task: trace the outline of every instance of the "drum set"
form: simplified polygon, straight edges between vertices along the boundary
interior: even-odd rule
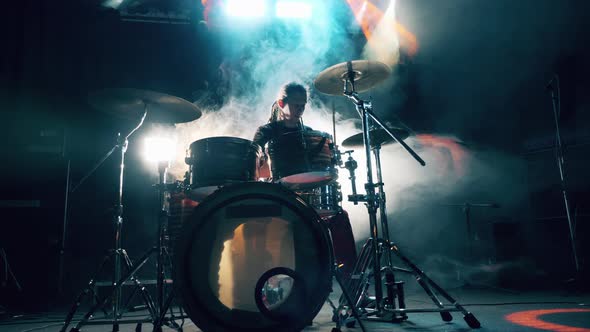
[[[391,74],[389,67],[376,61],[357,60],[338,64],[320,72],[314,83],[316,90],[331,95],[345,96],[353,101],[362,120],[363,131],[342,141],[344,147],[363,148],[367,162],[366,194],[356,193],[356,164],[351,151],[340,152],[330,134],[312,130],[291,132],[271,139],[266,152],[271,158],[271,179],[261,180],[260,171],[265,151],[252,141],[235,137],[208,137],[190,143],[185,160],[188,168],[184,181],[169,183],[167,177],[168,161],[158,163],[159,183],[155,186],[160,196],[158,244],[134,264],[121,246],[123,174],[128,139],[145,121],[179,123],[197,120],[202,113],[196,106],[179,98],[150,91],[130,89],[107,89],[91,95],[90,102],[97,109],[128,118],[140,119],[138,126],[126,136],[119,135],[118,142],[102,161],[118,150],[121,160],[119,195],[114,215],[116,247],[104,261],[114,260],[113,281],[110,294],[101,299],[93,292],[94,278],[76,300],[61,330],[66,332],[84,296],[91,295],[96,302],[71,331],[78,331],[85,324],[112,324],[114,332],[122,322],[122,285],[131,281],[140,293],[149,313],[149,318],[124,321],[139,324],[152,322],[155,331],[161,331],[164,325],[182,331],[176,320],[189,317],[202,331],[298,331],[308,326],[327,300],[333,306],[336,331],[344,324],[350,327],[357,323],[365,331],[361,318],[394,321],[406,319],[409,312],[439,312],[445,322],[452,319],[450,312],[461,311],[469,327],[476,328],[480,325],[476,318],[429,278],[399,250],[389,237],[380,155],[381,145],[397,142],[424,166],[423,160],[402,141],[410,135],[406,130],[388,127],[373,113],[371,104],[361,99],[357,93],[371,89]],[[343,196],[338,179],[339,168],[348,169],[353,193],[346,198],[356,204],[363,202],[367,208],[371,235],[358,256],[348,215],[341,207]],[[403,282],[394,280],[396,271],[412,274],[434,302],[435,309],[409,309],[404,306]],[[154,255],[157,261],[155,301],[136,276],[137,271]],[[344,292],[339,304],[335,305],[328,299],[334,277]],[[107,304],[113,306],[109,319],[98,322],[90,319],[97,310],[105,311]],[[396,254],[408,269],[393,267],[392,254]],[[173,300],[187,312],[178,316],[172,310]],[[376,163],[377,183],[373,182],[372,156]],[[435,294],[442,295],[451,305],[444,305]],[[167,279],[172,279],[173,287],[166,289]],[[349,155],[343,163],[343,154]]]

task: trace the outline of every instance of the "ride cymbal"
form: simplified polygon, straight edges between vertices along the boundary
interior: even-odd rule
[[[368,90],[380,83],[389,77],[391,73],[391,69],[385,64],[377,61],[367,60],[354,60],[337,64],[326,69],[321,72],[314,81],[314,85],[317,90],[325,94],[334,95],[343,95],[345,82],[350,80],[351,75],[354,82],[354,88],[355,92],[363,92]],[[347,90],[351,88],[349,83]],[[348,72],[350,68],[352,71]]]
[[[383,129],[375,129],[370,131],[371,144],[372,146],[389,144],[394,143],[398,143]],[[363,147],[363,132],[355,134],[347,138],[342,142],[342,146],[347,147]],[[399,128],[391,128],[390,130],[398,137],[403,140],[410,136],[407,130]]]
[[[93,92],[89,94],[88,99],[89,103],[97,110],[123,118],[128,119],[137,119],[142,116],[146,105],[148,106],[148,113],[145,121],[149,122],[164,123],[180,123],[189,122],[199,118],[202,114],[198,107],[192,103],[184,99],[175,96],[153,91],[128,88],[112,88]]]

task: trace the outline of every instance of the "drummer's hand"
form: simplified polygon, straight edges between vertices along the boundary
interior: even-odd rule
[[[259,168],[259,178],[270,178],[271,176],[269,164],[267,160],[263,160]]]

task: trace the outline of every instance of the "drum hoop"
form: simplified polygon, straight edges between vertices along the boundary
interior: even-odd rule
[[[262,148],[257,144],[250,140],[238,137],[224,136],[214,136],[212,137],[208,137],[200,139],[195,141],[190,144],[189,149],[192,152],[195,148],[201,144],[206,144],[210,142],[218,143],[221,142],[237,143],[244,144],[250,144],[251,148],[255,149],[257,154],[262,154]]]
[[[311,136],[311,137],[315,136],[316,137],[324,137],[332,141],[332,135],[326,132],[324,132],[317,130],[296,130],[298,131],[293,131],[281,134],[280,136],[295,135]]]

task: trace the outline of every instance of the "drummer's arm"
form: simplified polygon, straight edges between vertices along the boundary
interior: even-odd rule
[[[262,178],[269,179],[271,176],[269,163],[267,159],[267,158],[262,158],[261,163],[259,170],[259,177]],[[266,157],[266,153],[265,156]]]
[[[261,159],[259,167],[259,178],[270,178],[271,176],[269,164],[268,159],[268,155],[266,152],[265,147],[266,143],[270,140],[270,134],[265,126],[260,126],[257,130],[252,141],[257,144],[262,148],[263,156]]]

